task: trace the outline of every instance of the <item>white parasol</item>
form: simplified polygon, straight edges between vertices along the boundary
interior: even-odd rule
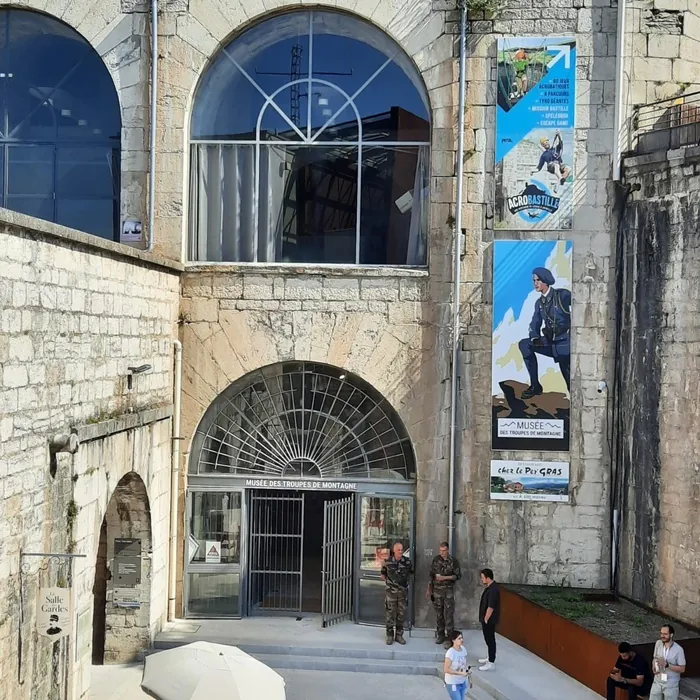
[[[193,643],[147,656],[141,686],[147,694],[159,700],[211,700],[215,698],[223,700],[285,700],[285,684],[282,677],[264,664],[234,646],[221,645],[202,641]]]

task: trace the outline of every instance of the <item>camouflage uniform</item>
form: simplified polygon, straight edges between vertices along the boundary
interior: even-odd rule
[[[383,564],[381,571],[386,580],[385,607],[385,619],[387,638],[393,637],[395,628],[397,638],[402,635],[408,596],[408,587],[410,580],[414,573],[411,561],[403,555],[398,561],[392,554]]]
[[[438,641],[444,641],[445,637],[449,638],[449,634],[454,630],[454,611],[455,607],[454,590],[454,583],[461,578],[461,571],[459,563],[455,558],[449,555],[444,559],[439,554],[433,558],[430,570],[431,590],[431,597],[436,613],[436,628]],[[455,581],[436,581],[436,575],[447,576],[456,576]]]

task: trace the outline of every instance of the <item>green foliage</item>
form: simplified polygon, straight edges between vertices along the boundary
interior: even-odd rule
[[[598,617],[602,615],[603,611],[601,607],[589,602],[583,600],[582,595],[571,591],[555,591],[550,593],[540,592],[535,593],[530,597],[535,602],[549,609],[559,615],[573,621],[581,619],[585,617]]]
[[[467,9],[470,12],[482,12],[488,15],[494,15],[498,9],[498,0],[465,0]]]
[[[70,533],[77,517],[78,512],[78,508],[74,500],[71,500],[68,504],[66,509],[66,513],[67,531]]]

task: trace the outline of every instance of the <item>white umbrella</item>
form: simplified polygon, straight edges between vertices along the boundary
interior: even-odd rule
[[[211,700],[216,697],[225,700],[285,700],[284,679],[273,670],[236,647],[204,642],[196,642],[150,655],[146,657],[141,687],[145,692],[158,700]]]

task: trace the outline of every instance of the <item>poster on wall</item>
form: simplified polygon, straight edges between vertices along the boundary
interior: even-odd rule
[[[496,240],[494,244],[493,256],[492,397],[492,449],[499,450],[567,451],[569,446],[570,392],[570,353],[572,257],[572,243],[567,241]]]
[[[569,502],[569,462],[520,461],[492,460],[490,475],[490,499],[495,500],[517,500],[559,502]]]
[[[571,229],[573,220],[575,99],[576,95],[576,40],[569,37],[500,38],[498,44],[496,154],[496,228],[507,230],[548,230]]]
[[[62,587],[51,587],[49,588],[41,588],[38,593],[36,622],[38,634],[55,640],[70,635],[72,630],[72,612],[71,589]]]

